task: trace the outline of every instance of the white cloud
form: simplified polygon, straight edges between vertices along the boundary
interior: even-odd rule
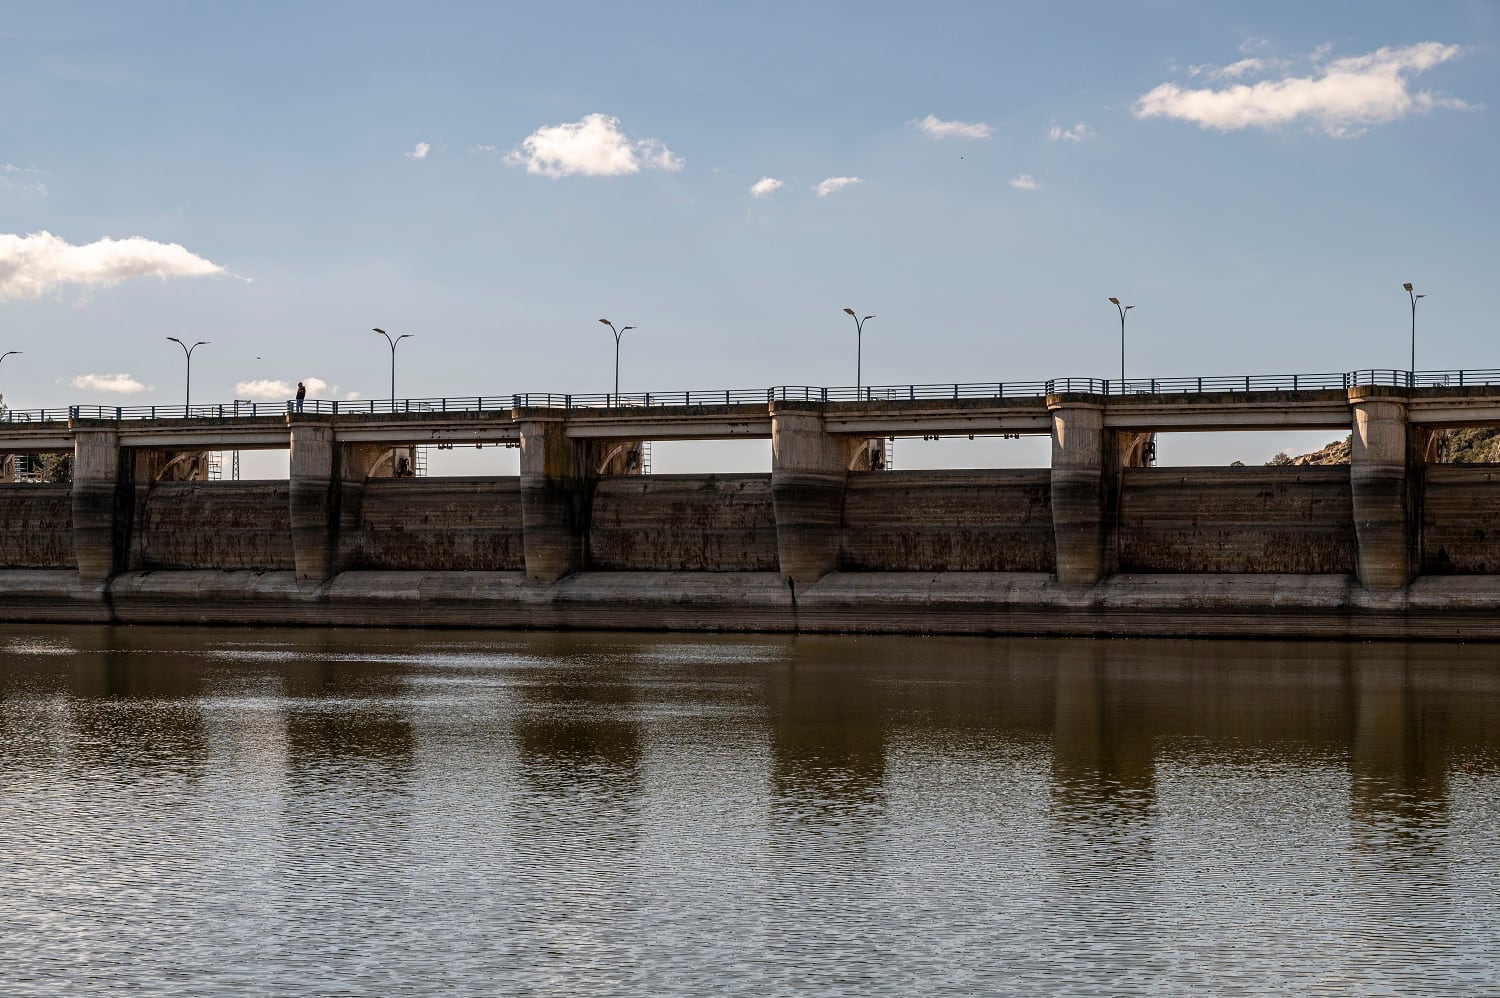
[[[263,379],[236,382],[235,393],[237,398],[256,400],[285,400],[294,399],[296,392],[296,383],[282,380]],[[330,385],[325,381],[315,377],[305,377],[300,380],[306,385],[308,398],[324,397],[330,393]],[[332,393],[337,391],[337,386],[331,386]]]
[[[47,196],[48,190],[40,178],[40,171],[33,167],[21,167],[8,163],[0,163],[0,189],[13,189],[27,195]]]
[[[524,166],[527,172],[557,178],[574,175],[591,176],[612,176],[638,173],[643,166],[673,172],[681,170],[686,163],[659,140],[650,138],[632,142],[621,129],[618,118],[594,112],[576,122],[540,127],[504,157],[510,166]]]
[[[72,377],[65,382],[72,387],[84,391],[105,393],[134,394],[146,390],[145,385],[127,373],[119,373],[99,374],[91,373]]]
[[[46,231],[25,236],[0,233],[0,300],[37,297],[67,284],[76,284],[91,288],[112,286],[126,279],[151,276],[162,278],[223,274],[223,268],[188,251],[179,244],[165,244],[137,237],[116,240],[107,237],[86,245],[74,246]]]
[[[762,198],[768,196],[785,185],[782,180],[770,177],[764,177],[749,188],[749,193],[756,198]]]
[[[930,114],[924,118],[910,123],[934,139],[959,138],[971,140],[989,138],[992,134],[992,127],[983,123],[968,123],[956,121],[944,121]]]
[[[431,150],[430,144],[424,141],[418,141],[412,149],[404,154],[408,158],[416,160],[421,160],[427,158]]]
[[[1012,178],[1008,181],[1009,185],[1017,189],[1030,191],[1034,191],[1040,189],[1040,184],[1030,173],[1023,173]]]
[[[818,197],[825,197],[851,186],[863,183],[863,179],[858,177],[841,177],[827,178],[815,185],[814,189]]]
[[[1093,137],[1095,133],[1083,122],[1078,122],[1072,129],[1064,129],[1059,126],[1054,125],[1049,128],[1047,134],[1048,140],[1054,142],[1061,141],[1075,143],[1079,143]]]
[[[636,148],[642,162],[645,166],[670,172],[676,172],[682,170],[685,165],[685,159],[671,152],[659,139],[645,139],[636,143]]]
[[[1360,134],[1365,126],[1393,121],[1436,108],[1472,110],[1471,104],[1425,91],[1412,92],[1408,79],[1460,55],[1460,46],[1425,42],[1402,48],[1382,48],[1365,55],[1335,59],[1315,68],[1311,75],[1240,83],[1220,89],[1185,89],[1173,83],[1164,83],[1139,98],[1134,108],[1137,118],[1165,117],[1193,122],[1206,129],[1232,131],[1252,127],[1269,129],[1296,122],[1307,122],[1333,137],[1350,137]],[[1241,75],[1259,71],[1267,64],[1255,59],[1244,59],[1216,72],[1220,75]],[[1314,53],[1315,62],[1327,57],[1325,49]]]

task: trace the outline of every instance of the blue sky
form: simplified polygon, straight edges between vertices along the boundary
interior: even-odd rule
[[[81,403],[181,403],[183,355],[165,336],[213,341],[193,355],[194,401],[266,396],[307,378],[328,398],[386,394],[390,354],[371,326],[415,335],[399,349],[400,396],[608,391],[614,343],[598,317],[638,326],[623,342],[623,390],[853,384],[855,333],[844,306],[875,314],[864,335],[864,382],[887,384],[1116,375],[1119,325],[1108,295],[1132,301],[1127,362],[1130,376],[1305,372],[1407,366],[1411,319],[1402,281],[1419,285],[1418,368],[1498,367],[1490,290],[1500,209],[1495,190],[1498,3],[1086,4],[381,4],[9,4],[0,27],[0,348],[25,351],[0,365],[0,390],[15,409]]]

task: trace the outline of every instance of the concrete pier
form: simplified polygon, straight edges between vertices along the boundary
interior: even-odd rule
[[[595,476],[589,462],[588,445],[569,438],[562,419],[529,417],[520,422],[521,473],[520,478],[522,524],[527,578],[536,582],[551,583],[581,569],[584,564],[592,484]]]
[[[808,586],[839,567],[839,547],[845,489],[853,453],[863,441],[828,434],[817,406],[807,403],[778,403],[772,407],[772,458],[771,489],[775,512],[778,562],[782,579],[792,586]]]

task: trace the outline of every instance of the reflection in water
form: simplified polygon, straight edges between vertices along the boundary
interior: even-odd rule
[[[1489,648],[1222,642],[786,638],[0,627],[0,856],[0,979],[20,993],[492,994],[497,993],[1087,993],[1322,992],[1481,993],[1499,977],[1500,681]]]
[[[884,796],[886,701],[867,670],[834,666],[815,661],[807,664],[794,663],[765,672],[766,704],[771,732],[771,760],[770,779],[776,806],[790,818],[838,825],[862,813],[880,812]]]
[[[1357,841],[1374,848],[1383,835],[1403,836],[1405,849],[1435,849],[1446,822],[1448,751],[1444,736],[1448,721],[1448,696],[1433,698],[1424,695],[1423,688],[1433,676],[1449,670],[1437,662],[1411,662],[1409,646],[1373,646],[1360,649],[1352,675],[1351,802]]]

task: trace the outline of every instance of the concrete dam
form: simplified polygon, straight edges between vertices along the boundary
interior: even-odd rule
[[[596,399],[562,396],[309,405],[307,410],[44,410],[0,421],[0,453],[72,455],[71,482],[0,484],[0,618],[15,621],[980,634],[1184,635],[1500,639],[1500,465],[1441,464],[1439,443],[1446,428],[1500,425],[1500,387],[1483,384],[1412,384],[1406,371],[1279,379],[1195,379],[1145,390],[1086,381],[896,389],[797,389]],[[1351,434],[1351,463],[1340,466],[1154,468],[1149,459],[1156,432],[1317,429]],[[1000,433],[1050,436],[1051,468],[924,471],[885,470],[885,440],[903,435]],[[770,439],[772,466],[761,474],[642,475],[642,441]],[[520,447],[519,476],[420,478],[397,473],[413,447],[500,442]],[[199,470],[204,451],[288,448],[287,481],[206,481]]]

